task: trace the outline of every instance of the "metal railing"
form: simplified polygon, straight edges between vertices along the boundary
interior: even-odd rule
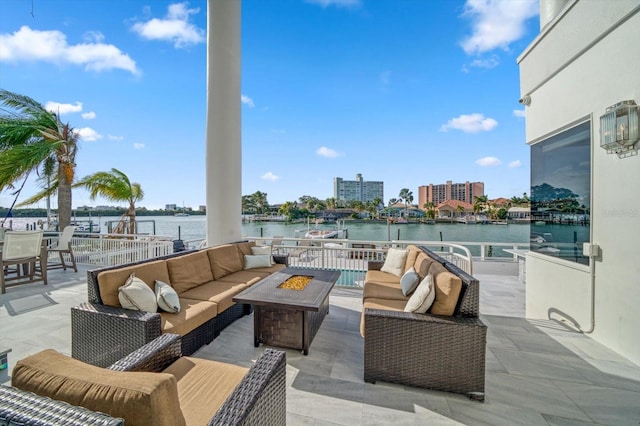
[[[100,266],[110,266],[145,260],[173,253],[173,244],[171,237],[161,236],[135,235],[125,234],[89,234],[85,235],[74,235],[71,241],[72,249],[77,262]],[[58,237],[48,237],[51,243],[55,243]],[[56,252],[49,255],[57,255]]]

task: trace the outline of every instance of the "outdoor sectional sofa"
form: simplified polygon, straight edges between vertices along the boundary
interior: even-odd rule
[[[484,401],[485,379],[486,326],[479,317],[479,281],[456,266],[424,247],[409,246],[404,271],[413,266],[421,280],[428,274],[432,274],[436,291],[434,305],[424,314],[403,311],[410,297],[403,295],[399,277],[380,270],[384,262],[370,261],[364,284],[361,329],[364,339],[364,381],[374,383],[379,380],[432,389],[466,394],[473,399]],[[433,311],[447,304],[454,311],[449,315],[434,315]],[[454,300],[445,300],[453,296]]]
[[[165,334],[105,369],[87,364],[51,350],[43,351],[19,361],[12,372],[12,386],[0,385],[0,425],[92,426],[149,425],[159,426],[226,425],[281,425],[286,423],[286,354],[282,351],[266,349],[249,368],[215,361],[180,356],[180,335]]]
[[[252,312],[250,305],[237,304],[232,301],[233,296],[274,272],[284,268],[287,262],[287,256],[273,256],[275,263],[245,270],[247,257],[251,255],[256,242],[237,242],[194,251],[183,252],[139,262],[90,270],[87,275],[88,301],[71,309],[72,341],[72,357],[90,364],[103,367],[108,366],[164,333],[173,333],[182,336],[182,355],[190,355],[202,346],[211,342],[227,326],[237,319]],[[155,279],[169,284],[178,294],[181,308],[178,313],[159,312],[153,313],[122,308],[118,296],[118,290],[132,273],[153,289]]]

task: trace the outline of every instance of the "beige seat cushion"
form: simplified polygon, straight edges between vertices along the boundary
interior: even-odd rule
[[[373,282],[377,283],[392,284],[396,284],[400,287],[400,277],[394,275],[389,273],[383,272],[379,270],[368,270],[365,276],[365,283]]]
[[[174,333],[183,336],[216,316],[218,312],[218,308],[216,303],[202,300],[190,299],[179,297],[181,310],[177,313],[161,312],[161,329],[163,333]]]
[[[371,298],[381,299],[398,300],[406,302],[410,297],[403,294],[399,283],[389,282],[370,282],[366,281],[363,291],[363,300]]]
[[[98,279],[100,296],[104,305],[117,307],[121,307],[118,296],[118,289],[125,284],[131,273],[135,273],[136,277],[144,281],[153,292],[155,279],[169,283],[169,274],[165,260],[161,260],[112,270],[103,271],[98,274]]]
[[[273,265],[269,267],[259,268],[254,268],[249,271],[259,272],[263,272],[268,274],[272,274],[280,270],[285,268],[287,266],[284,264],[273,264]]]
[[[244,284],[251,285],[260,280],[270,275],[269,273],[261,271],[257,269],[249,269],[232,273],[221,278],[216,281],[227,282],[231,282],[240,283]]]
[[[249,287],[244,283],[217,281],[212,281],[185,292],[181,296],[189,299],[202,300],[213,302],[217,305],[217,310],[218,314],[224,311],[234,304],[232,298],[243,290]]]
[[[361,316],[360,332],[363,337],[365,336],[365,317],[364,313],[366,308],[375,309],[379,309],[403,312],[406,305],[406,301],[370,298],[363,301],[363,306]]]
[[[462,287],[462,280],[454,274],[448,271],[441,264],[434,262],[429,269],[429,273],[433,275],[434,279],[435,295],[435,300],[429,312],[436,315],[445,315],[450,316],[454,314],[455,309]]]
[[[109,370],[84,363],[49,349],[18,361],[12,373],[12,386],[58,400],[125,419],[126,425],[143,425],[176,426],[186,424],[180,406],[179,395],[176,378],[172,374],[143,372],[122,372]]]
[[[227,244],[224,245],[213,247],[206,250],[209,258],[210,268],[213,273],[213,277],[210,281],[219,279],[225,276],[243,269],[243,257],[239,248],[236,247],[236,244]]]
[[[188,425],[206,425],[211,419],[247,373],[248,369],[240,366],[192,357],[182,357],[163,371],[174,376],[177,382],[178,399]]]
[[[213,276],[208,256],[206,251],[199,251],[194,253],[188,254],[167,260],[167,264],[170,278],[168,282],[176,291],[179,294],[197,286],[213,280]]]

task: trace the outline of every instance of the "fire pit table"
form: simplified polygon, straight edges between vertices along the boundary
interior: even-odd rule
[[[317,270],[298,268],[286,268],[269,276],[233,297],[233,302],[251,304],[254,308],[254,344],[257,348],[260,343],[272,346],[290,348],[302,350],[304,355],[308,355],[309,347],[322,322],[329,311],[329,294],[340,275],[340,271]]]

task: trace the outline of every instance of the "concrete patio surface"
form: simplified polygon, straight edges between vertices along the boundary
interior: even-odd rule
[[[529,320],[524,317],[525,285],[518,281],[516,263],[474,262],[474,274],[481,282],[481,317],[488,326],[486,377],[486,402],[469,401],[465,396],[380,382],[375,385],[363,382],[363,341],[359,333],[362,291],[358,289],[335,288],[331,295],[331,308],[306,357],[296,350],[287,350],[287,424],[292,425],[440,425],[457,424],[480,425],[640,425],[640,367],[588,337],[552,320]],[[57,270],[50,273],[48,286],[37,283],[8,288],[6,294],[0,296],[0,350],[10,348],[8,369],[0,371],[0,383],[10,385],[10,372],[18,359],[47,348],[70,354],[70,308],[86,300],[86,266],[80,265],[79,272]],[[265,348],[254,348],[252,339],[253,317],[247,316],[235,322],[210,344],[197,351],[194,356],[249,366]]]

